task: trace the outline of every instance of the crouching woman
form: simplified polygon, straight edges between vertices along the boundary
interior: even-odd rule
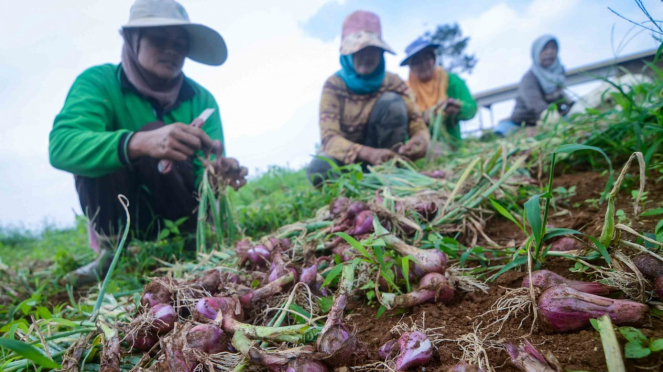
[[[356,163],[375,165],[380,164],[398,155],[415,160],[424,156],[430,141],[430,135],[405,82],[395,74],[386,72],[384,52],[395,53],[382,39],[380,21],[377,15],[364,11],[357,11],[346,18],[343,25],[340,58],[341,70],[330,77],[324,84],[320,106],[320,127],[323,152],[308,166],[307,175],[314,185],[318,186],[328,177],[332,167],[328,161],[341,165]]]
[[[247,171],[234,160],[222,156],[223,136],[219,109],[213,96],[203,87],[185,76],[182,71],[186,57],[207,65],[221,65],[228,55],[224,41],[217,32],[205,26],[191,23],[184,8],[173,0],[137,0],[131,8],[129,22],[121,29],[124,41],[120,65],[107,64],[89,68],[78,77],[71,88],[61,111],[55,119],[49,140],[50,161],[54,167],[73,174],[82,209],[90,221],[90,246],[101,254],[95,261],[69,274],[65,280],[77,285],[89,283],[103,277],[107,271],[118,236],[126,224],[125,211],[117,199],[120,193],[129,199],[131,236],[146,239],[155,238],[163,220],[187,219],[182,228],[195,227],[196,192],[205,168],[201,159],[212,152],[219,155],[210,164],[231,179],[234,188],[244,185]],[[208,108],[214,110],[201,128],[188,125]]]

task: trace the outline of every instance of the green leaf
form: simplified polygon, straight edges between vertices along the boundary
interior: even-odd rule
[[[559,236],[569,235],[582,234],[582,233],[576,230],[563,228],[549,228],[544,236],[543,241],[546,241]]]
[[[663,208],[656,208],[658,209],[649,210],[644,212],[639,216],[643,217],[652,216],[656,215],[663,214]]]
[[[166,238],[170,235],[170,230],[168,229],[163,229],[159,234],[157,240],[162,240]]]
[[[378,319],[383,315],[386,310],[387,309],[383,306],[380,306],[380,307],[377,312],[376,317],[376,319]]]
[[[333,301],[334,301],[332,296],[328,296],[326,297],[321,297],[317,299],[318,305],[319,305],[322,312],[326,314],[327,313],[328,313],[333,305]]]
[[[506,265],[497,273],[491,278],[491,281],[493,281],[502,274],[514,268],[527,263],[527,256],[521,256],[513,260],[508,264]]]
[[[511,221],[518,226],[519,229],[523,230],[523,228],[519,222],[515,219],[511,213],[494,200],[494,199],[490,198],[489,200],[497,212],[501,214],[504,217]]]
[[[53,369],[61,368],[60,364],[57,363],[50,359],[39,349],[33,346],[23,342],[4,338],[0,338],[0,347],[4,347],[7,348],[40,366]]]
[[[590,318],[590,323],[595,330],[600,331],[600,326],[599,328],[598,320],[594,318],[592,318],[591,320]]]
[[[369,255],[368,251],[355,239],[344,232],[339,232],[335,233],[335,234],[343,239],[361,254],[366,258],[372,261],[373,261],[373,259],[371,255]]]
[[[663,51],[663,43],[661,43],[661,44],[657,49],[654,60],[652,61],[655,63],[659,61],[660,56]]]
[[[374,241],[372,245],[373,249],[373,253],[374,253],[380,266],[384,266],[385,265],[384,256],[384,250],[382,246],[376,245],[376,241]],[[377,239],[380,240],[382,239]]]
[[[37,307],[37,312],[40,318],[45,319],[47,320],[52,318],[52,314],[51,313],[47,308],[43,307],[39,306],[41,307]]]
[[[610,256],[605,246],[597,239],[592,236],[586,235],[595,245],[596,248],[608,264],[611,264],[611,261]]]
[[[657,352],[663,350],[663,338],[659,339],[657,339],[651,342],[649,346],[649,349],[654,352]]]
[[[406,283],[407,293],[411,292],[411,287],[409,279],[409,263],[410,259],[414,260],[415,259],[411,256],[409,255],[402,258],[402,270],[401,268]]]
[[[329,285],[335,278],[341,274],[343,266],[342,264],[337,264],[335,267],[330,270],[321,287],[325,287]]]
[[[380,223],[378,218],[374,218],[373,220],[373,224],[376,237],[377,236],[381,236],[389,234],[389,231],[384,228]]]
[[[542,242],[543,229],[541,217],[540,200],[540,195],[535,195],[529,200],[524,204],[524,206],[527,216],[527,220],[532,230],[532,233],[537,244],[538,247]]]
[[[631,359],[635,359],[647,357],[651,354],[651,350],[648,348],[646,348],[641,344],[637,342],[629,342],[625,345],[624,350],[625,354],[625,358]]]
[[[461,256],[459,264],[461,268],[462,267],[463,267],[465,262],[469,257],[473,250],[472,248],[468,248]]]
[[[630,342],[638,342],[644,345],[647,341],[647,337],[639,330],[635,328],[631,327],[621,327],[620,326],[619,331],[626,340]]]

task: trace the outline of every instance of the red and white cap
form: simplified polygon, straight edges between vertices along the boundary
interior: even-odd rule
[[[342,38],[340,50],[340,55],[351,55],[367,47],[372,46],[380,48],[389,53],[395,54],[389,45],[382,40],[382,36],[380,19],[375,13],[359,10],[349,15],[344,21],[342,29]]]

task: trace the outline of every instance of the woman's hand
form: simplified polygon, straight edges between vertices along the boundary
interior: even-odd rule
[[[444,109],[444,113],[448,116],[454,117],[453,116],[457,115],[460,110],[461,106],[460,102],[452,98],[450,98],[446,101],[446,105]]]
[[[421,158],[425,156],[427,149],[427,141],[423,138],[419,136],[414,136],[403,146],[398,150],[399,154],[409,158],[412,160],[416,160]]]
[[[398,155],[396,153],[388,149],[376,149],[368,146],[364,146],[359,152],[358,157],[359,159],[368,163],[372,165],[378,165],[383,163]]]
[[[185,161],[197,151],[202,149],[206,151],[214,148],[218,145],[202,130],[183,123],[174,123],[155,130],[136,132],[131,138],[128,144],[128,155],[131,160],[144,156],[160,159],[165,159],[175,161]]]
[[[221,157],[217,157],[213,163],[216,175],[220,177],[225,181],[229,182],[229,186],[233,188],[236,191],[247,183],[246,177],[248,174],[248,168],[241,166],[237,160],[233,158]]]

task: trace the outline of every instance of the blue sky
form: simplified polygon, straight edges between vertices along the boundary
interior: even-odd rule
[[[338,57],[341,24],[346,15],[357,9],[368,9],[380,14],[385,40],[398,52],[398,56],[387,56],[387,69],[407,78],[407,69],[398,67],[406,45],[419,35],[441,23],[458,22],[466,35],[471,37],[469,51],[476,54],[479,62],[472,75],[463,75],[472,91],[477,92],[518,81],[529,67],[530,42],[543,33],[554,33],[561,42],[560,58],[570,68],[655,47],[655,43],[647,33],[633,31],[631,25],[609,12],[608,5],[638,22],[645,19],[632,0],[549,0],[515,1],[483,0],[463,1],[451,0],[411,1],[325,0],[237,1],[181,0],[193,21],[210,25],[223,35],[229,47],[229,60],[222,67],[210,67],[187,61],[184,72],[213,93],[220,106],[228,154],[238,159],[255,173],[271,165],[301,167],[310,160],[320,139],[317,118],[321,88],[325,80],[339,68]],[[25,225],[37,228],[45,218],[63,225],[70,225],[80,210],[71,175],[52,168],[48,161],[48,136],[54,117],[61,108],[69,88],[78,74],[95,64],[119,62],[121,40],[117,31],[126,20],[133,0],[34,0],[8,3],[4,10],[9,14],[0,26],[0,44],[4,48],[0,61],[0,156],[0,225]],[[655,18],[663,18],[660,0],[644,0],[645,4]],[[507,102],[495,107],[496,118],[507,116],[513,103]],[[630,40],[624,48],[617,48],[624,36]]]

